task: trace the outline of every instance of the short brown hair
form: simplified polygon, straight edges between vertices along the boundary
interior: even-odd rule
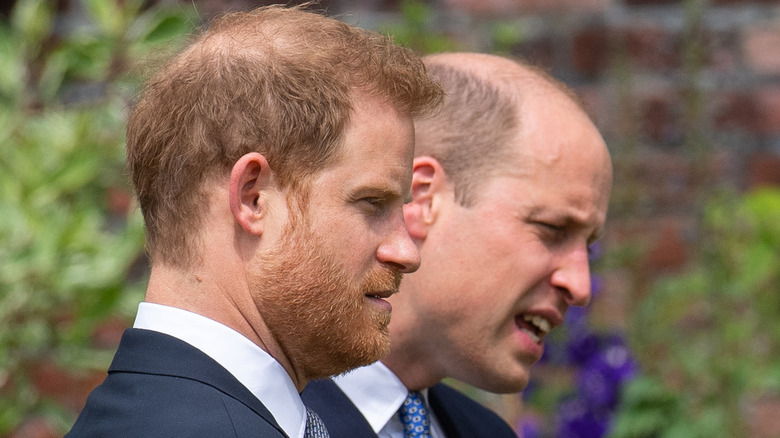
[[[354,27],[299,7],[287,8],[276,5],[245,12],[228,14],[216,20],[183,51],[160,70],[146,85],[128,123],[127,136],[128,166],[144,217],[147,233],[147,248],[153,260],[158,257],[167,264],[185,266],[193,262],[195,241],[206,194],[204,182],[227,176],[235,162],[244,154],[255,151],[265,156],[280,186],[294,191],[305,185],[310,177],[338,159],[342,137],[354,96],[375,96],[386,100],[404,114],[414,117],[427,113],[437,106],[442,96],[440,87],[427,77],[423,62],[409,50],[396,45],[387,37]]]
[[[526,88],[537,87],[534,82],[544,83],[563,93],[585,113],[584,107],[579,97],[567,86],[539,67],[528,64],[521,59],[488,55],[515,64],[517,68],[496,72],[491,76],[475,73],[470,66],[455,63],[434,55],[425,59],[430,76],[441,84],[445,92],[445,97],[442,105],[434,116],[423,119],[415,123],[416,144],[415,156],[431,156],[439,161],[453,184],[456,200],[463,206],[472,206],[478,199],[479,182],[507,170],[508,166],[517,162],[516,145],[511,143],[522,127],[521,105]]]
[[[431,156],[439,161],[453,184],[457,201],[464,206],[471,206],[476,199],[475,194],[478,183],[497,164],[512,162],[513,150],[508,144],[518,130],[518,106],[515,94],[499,88],[495,83],[448,64],[427,63],[429,74],[442,85],[445,91],[443,104],[435,115],[415,123],[416,144],[415,156]]]

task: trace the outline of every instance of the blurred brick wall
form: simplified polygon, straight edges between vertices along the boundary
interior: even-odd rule
[[[605,299],[593,303],[595,316],[604,315],[603,325],[623,326],[632,303],[642,296],[641,286],[660,274],[681,269],[686,263],[696,232],[695,212],[704,190],[723,184],[743,191],[762,185],[780,185],[780,0],[425,0],[432,9],[429,30],[449,36],[461,50],[504,53],[523,58],[546,69],[579,92],[606,140],[615,160],[615,184],[606,240],[608,247],[631,241],[641,249],[633,272],[611,272],[605,279]],[[399,23],[401,0],[324,0],[320,4],[349,23],[375,30]],[[225,8],[224,2],[201,0],[202,11],[207,16]],[[270,1],[231,0],[229,8],[238,9],[278,2]],[[501,44],[495,36],[497,25],[514,36],[514,42]]]
[[[603,324],[622,326],[632,302],[641,297],[641,286],[659,274],[683,268],[696,235],[695,212],[703,191],[723,183],[742,191],[764,184],[780,185],[780,0],[725,0],[695,1],[665,0],[439,0],[424,2],[433,7],[432,28],[453,38],[463,50],[490,52],[498,51],[522,57],[545,68],[580,93],[607,141],[615,162],[615,186],[606,239],[608,247],[629,241],[640,245],[639,259],[633,272],[611,272],[605,280],[605,295],[611,299],[596,301],[593,311],[604,316]],[[348,12],[348,21],[367,27],[381,26],[397,18],[398,0],[331,0],[328,7],[335,12]],[[494,36],[496,24],[516,35],[516,42],[499,44]]]
[[[464,50],[486,52],[501,50],[544,67],[579,92],[606,139],[615,159],[615,187],[606,240],[608,246],[629,241],[639,242],[642,249],[636,270],[612,272],[604,278],[604,299],[595,302],[593,312],[606,325],[622,327],[632,303],[642,294],[634,288],[658,274],[683,268],[695,233],[694,207],[699,198],[697,189],[723,182],[744,191],[763,184],[780,185],[780,0],[710,0],[699,17],[680,0],[441,0],[425,2],[433,7],[432,30],[447,34]],[[82,407],[89,390],[101,380],[105,373],[77,377],[48,363],[38,365],[37,381],[40,391],[76,411]],[[328,0],[320,3],[349,22],[368,28],[378,28],[399,21],[399,0]],[[277,2],[196,0],[201,14],[208,17],[226,8],[237,9]],[[47,437],[56,435],[46,422],[32,417],[18,428],[13,437]],[[111,320],[96,337],[107,349],[115,348],[124,325]],[[494,35],[495,23],[513,31],[517,38],[510,44],[497,44]],[[700,63],[686,63],[686,53],[691,54],[690,36],[701,44]],[[707,145],[706,153],[691,153],[691,141]],[[691,71],[696,81],[690,84]]]

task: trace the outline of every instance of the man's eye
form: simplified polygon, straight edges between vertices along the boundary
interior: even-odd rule
[[[388,202],[385,198],[377,197],[369,197],[365,198],[361,198],[359,201],[360,203],[366,211],[372,214],[378,214],[383,212],[387,210]]]
[[[562,231],[563,227],[554,224],[543,222],[537,222],[538,225],[544,228],[549,231],[556,232]]]
[[[541,228],[541,232],[545,240],[556,243],[560,242],[565,239],[567,234],[566,227],[552,223],[546,222],[536,222],[537,226]]]

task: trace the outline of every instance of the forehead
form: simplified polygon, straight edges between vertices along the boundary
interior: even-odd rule
[[[510,147],[515,158],[503,166],[498,174],[510,178],[502,180],[503,190],[522,199],[528,212],[536,214],[555,212],[590,222],[603,222],[607,208],[612,178],[611,160],[604,141],[588,117],[572,102],[555,89],[549,92],[543,91],[527,97],[522,101],[520,128],[511,141]]]
[[[330,179],[339,178],[343,180],[345,189],[367,184],[378,186],[397,192],[405,192],[410,184],[414,151],[414,138],[412,118],[408,115],[401,113],[389,103],[378,98],[357,96],[354,100],[353,109],[345,129],[339,157],[335,164],[325,169],[322,174]]]

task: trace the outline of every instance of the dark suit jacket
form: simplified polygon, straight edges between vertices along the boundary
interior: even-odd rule
[[[270,413],[258,399],[231,374],[215,361],[194,347],[174,337],[148,330],[128,329],[124,334],[105,381],[90,394],[85,407],[67,437],[287,437]]]
[[[453,388],[440,383],[430,388],[428,394],[429,403],[447,438],[516,438],[517,434],[496,414]],[[331,379],[309,382],[302,395],[304,403],[318,414],[325,424],[332,438],[376,438],[377,436],[360,412],[346,395]]]

